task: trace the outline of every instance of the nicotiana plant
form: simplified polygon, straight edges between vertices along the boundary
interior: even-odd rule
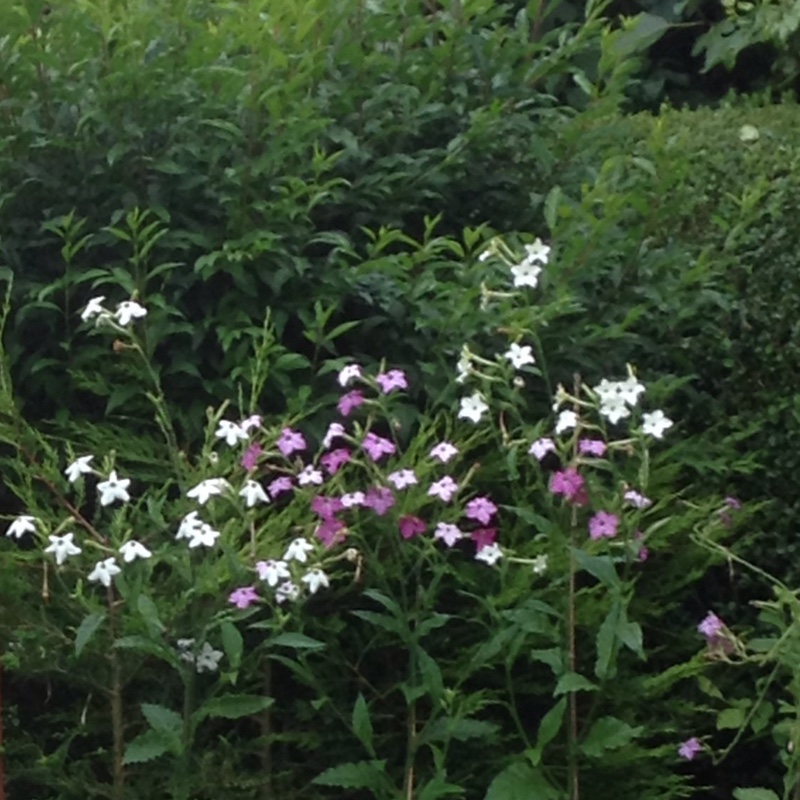
[[[276,781],[275,721],[281,709],[270,665],[284,667],[298,685],[314,689],[325,724],[316,734],[334,743],[344,727],[365,758],[342,757],[314,778],[313,786],[368,790],[377,798],[471,796],[488,785],[486,797],[580,798],[582,784],[607,758],[646,743],[670,760],[693,757],[700,743],[656,735],[658,727],[617,690],[631,659],[645,659],[645,633],[633,614],[640,580],[655,554],[689,524],[714,541],[725,527],[709,504],[679,506],[653,474],[651,448],[678,427],[650,397],[633,368],[621,379],[602,376],[554,390],[551,418],[529,422],[524,391],[529,381],[547,382],[535,327],[537,291],[552,250],[537,238],[521,259],[499,238],[479,257],[487,272],[481,310],[503,321],[488,357],[481,356],[482,342],[465,342],[453,378],[461,393],[456,413],[432,414],[411,430],[399,420],[410,378],[402,370],[337,361],[322,368],[339,391],[335,409],[315,408],[304,417],[267,418],[259,409],[269,358],[265,338],[256,341],[249,398],[208,411],[205,441],[196,451],[180,448],[156,369],[140,339],[149,319],[146,297],[123,299],[111,311],[104,297],[91,297],[81,313],[82,322],[113,338],[113,351],[137,358],[166,448],[161,463],[140,472],[124,446],[89,447],[78,441],[62,443],[31,427],[15,409],[7,368],[1,381],[9,416],[2,439],[16,448],[16,465],[4,481],[21,503],[6,532],[20,544],[15,557],[42,585],[58,625],[74,632],[75,669],[108,697],[111,718],[113,797],[123,798],[130,766],[169,756],[169,796],[185,799],[197,792],[203,726],[226,720],[257,719],[262,788]],[[482,774],[460,756],[471,739],[503,744],[489,774]],[[330,683],[349,663],[359,663],[357,692]],[[315,603],[324,597],[329,622],[314,618]],[[399,655],[385,671],[377,667],[388,648]],[[489,668],[504,677],[481,687]]]

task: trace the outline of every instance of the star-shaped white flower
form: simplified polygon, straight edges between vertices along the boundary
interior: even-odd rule
[[[253,480],[248,480],[240,491],[239,496],[244,497],[247,508],[251,508],[258,503],[270,503],[269,499],[261,484]]]
[[[535,359],[532,353],[532,347],[528,345],[521,346],[516,343],[511,343],[509,350],[504,353],[504,357],[509,360],[515,369],[519,369],[526,365],[535,364]]]
[[[559,434],[575,428],[578,422],[578,418],[577,413],[571,410],[564,410],[559,413],[555,427],[555,433]]]
[[[105,299],[105,296],[96,296],[98,297],[91,298],[84,309],[81,313],[81,319],[85,322],[95,317],[104,316],[111,316],[110,312],[104,308],[102,304]]]
[[[192,531],[189,538],[188,547],[194,549],[201,546],[212,547],[220,535],[220,532],[216,530],[206,523],[203,523],[200,528]]]
[[[645,386],[638,381],[632,374],[626,380],[619,383],[618,391],[624,402],[632,406],[637,404],[639,396],[645,392]]]
[[[133,319],[146,317],[148,311],[136,301],[124,301],[118,304],[115,314],[116,319],[119,325],[125,328]]]
[[[543,243],[538,236],[533,243],[534,244],[525,245],[526,257],[526,261],[539,262],[543,264],[547,264],[549,260],[549,255],[551,250],[550,246]]]
[[[194,499],[202,506],[208,501],[210,497],[220,495],[227,489],[231,487],[228,481],[223,478],[210,478],[201,482],[187,492],[187,497]]]
[[[135,540],[129,540],[119,547],[119,551],[122,555],[125,563],[129,563],[138,558],[147,559],[152,556],[152,552],[139,542]]]
[[[219,663],[223,656],[222,652],[214,649],[208,642],[205,642],[196,657],[195,662],[196,670],[199,674],[206,671],[211,672],[217,671]]]
[[[116,472],[112,470],[107,481],[100,482],[97,487],[100,494],[100,504],[105,507],[117,500],[127,502],[131,499],[127,489],[130,484],[130,479],[119,479]]]
[[[25,515],[21,515],[12,521],[5,534],[19,539],[25,534],[29,532],[33,533],[36,529],[34,524],[35,520],[34,516]]]
[[[461,399],[458,417],[468,419],[474,423],[478,423],[484,414],[489,408],[482,396],[478,391],[469,396]]]
[[[311,465],[308,465],[298,474],[297,479],[299,485],[303,486],[311,484],[318,485],[322,484],[324,479],[322,473]]]
[[[183,518],[180,524],[178,532],[175,537],[178,541],[185,538],[189,539],[202,529],[203,521],[199,519],[197,511],[192,511]]]
[[[541,266],[527,259],[519,264],[512,267],[511,271],[513,278],[513,285],[517,288],[528,286],[535,289],[538,284],[538,279],[541,272]]]
[[[44,551],[46,553],[54,553],[57,565],[62,565],[68,556],[80,554],[83,551],[73,543],[74,533],[67,533],[62,536],[52,535],[48,537],[51,543]]]
[[[662,410],[657,410],[653,412],[643,414],[642,421],[642,432],[647,435],[651,435],[657,439],[661,439],[665,431],[673,425],[673,422],[665,416]]]
[[[621,395],[609,398],[603,401],[599,409],[599,413],[611,422],[611,424],[616,424],[622,419],[630,417],[630,410],[628,406]]]
[[[282,579],[286,579],[291,577],[286,561],[282,560],[269,560],[267,561],[259,561],[256,565],[256,570],[260,579],[264,581],[270,586],[275,587]]]
[[[228,445],[232,447],[236,445],[238,441],[243,441],[249,439],[249,435],[247,431],[243,426],[232,421],[223,419],[219,421],[215,434],[216,438],[224,439]]]
[[[300,595],[300,589],[296,584],[291,581],[286,581],[277,587],[275,595],[276,601],[281,604],[287,601],[296,601]]]
[[[492,543],[492,544],[485,546],[478,550],[475,556],[476,560],[482,561],[491,566],[495,564],[502,556],[502,551],[497,543]]]
[[[97,563],[91,573],[88,575],[87,580],[91,582],[99,582],[106,587],[110,587],[113,577],[121,572],[120,568],[116,563],[116,559],[112,557]]]
[[[310,593],[314,594],[321,588],[329,588],[329,580],[327,575],[319,568],[315,568],[308,571],[300,580],[307,585]]]
[[[305,564],[308,558],[308,553],[312,552],[314,548],[312,544],[304,537],[298,537],[291,542],[284,553],[283,560],[287,562],[294,560],[298,561]]]
[[[79,479],[82,474],[88,474],[93,472],[90,462],[94,459],[94,455],[88,455],[80,457],[74,461],[65,469],[65,473],[70,483],[74,483]]]

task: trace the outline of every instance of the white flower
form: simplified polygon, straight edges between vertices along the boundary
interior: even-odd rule
[[[211,478],[203,481],[191,489],[187,493],[187,497],[194,499],[202,506],[208,501],[210,497],[222,494],[227,489],[231,487],[228,481],[222,478]]]
[[[134,318],[142,318],[147,315],[147,310],[137,302],[133,301],[124,301],[118,304],[115,315],[120,326],[126,327]]]
[[[535,262],[539,262],[543,264],[547,264],[549,260],[549,255],[551,250],[550,246],[543,243],[539,237],[537,237],[533,244],[525,245],[526,257],[525,261]]]
[[[276,588],[275,600],[280,604],[287,601],[294,601],[300,596],[300,588],[294,583],[290,581],[286,581]]]
[[[179,540],[186,538],[193,538],[196,532],[198,532],[202,529],[203,521],[198,518],[198,511],[192,511],[184,517],[180,524],[180,526],[175,538]]]
[[[619,394],[626,403],[632,406],[636,405],[638,401],[639,395],[645,392],[645,386],[637,381],[635,377],[631,375],[624,381],[619,383]]]
[[[542,575],[547,569],[548,563],[548,559],[547,555],[538,555],[533,561],[532,570],[535,575]]]
[[[538,278],[541,272],[541,267],[537,264],[526,259],[519,264],[512,267],[511,271],[513,278],[513,285],[517,288],[528,286],[534,288],[538,285]]]
[[[601,403],[599,410],[600,415],[608,419],[611,424],[617,424],[620,420],[630,416],[630,410],[621,395],[609,398]]]
[[[282,560],[270,560],[266,561],[259,561],[256,565],[256,570],[260,579],[266,582],[269,586],[274,587],[283,579],[291,577],[286,561]]]
[[[502,549],[495,543],[482,547],[476,554],[474,559],[482,561],[491,566],[495,564],[502,556]]]
[[[657,439],[661,439],[665,431],[673,425],[673,422],[665,416],[662,410],[657,410],[650,413],[645,413],[642,418],[642,432],[647,435],[651,435]]]
[[[212,672],[217,671],[219,663],[223,656],[221,651],[214,650],[212,646],[206,641],[202,647],[195,660],[197,673],[201,673],[205,671]]]
[[[74,533],[67,533],[62,536],[52,535],[48,537],[51,543],[44,551],[46,553],[54,553],[57,565],[63,564],[67,557],[72,555],[76,555],[82,552],[80,548],[73,544]]]
[[[189,538],[188,547],[194,549],[201,546],[212,547],[221,533],[214,529],[207,523],[203,523],[200,528],[192,531]]]
[[[448,441],[442,441],[432,448],[429,453],[429,457],[438,459],[442,463],[446,463],[459,453],[458,448]]]
[[[340,497],[343,506],[347,508],[355,506],[362,506],[365,499],[364,493],[360,491],[345,494]]]
[[[129,540],[119,547],[119,551],[122,555],[125,563],[129,563],[133,561],[137,558],[147,559],[152,556],[152,552],[139,542],[135,540]]]
[[[185,639],[178,639],[176,643],[178,650],[178,655],[181,660],[190,663],[194,663],[195,657],[193,651],[195,640],[194,638],[189,638]]]
[[[463,537],[463,533],[456,525],[443,522],[439,522],[434,532],[434,539],[443,541],[447,547],[452,547]]]
[[[547,453],[556,451],[556,446],[552,439],[545,437],[536,440],[531,445],[528,451],[528,453],[536,457],[540,461],[544,458]]]
[[[338,379],[340,386],[345,387],[354,379],[361,376],[361,367],[355,364],[347,365],[338,373]]]
[[[81,319],[85,322],[95,317],[104,316],[110,316],[110,312],[105,309],[102,304],[105,299],[105,296],[96,296],[98,297],[91,298],[84,309],[81,313]]]
[[[113,576],[119,574],[122,570],[117,566],[115,558],[111,557],[97,563],[92,571],[87,578],[90,582],[99,582],[104,586],[108,588],[111,584]]]
[[[105,507],[117,500],[124,502],[130,501],[130,496],[127,491],[127,488],[130,484],[130,479],[119,479],[117,475],[116,471],[111,471],[108,480],[99,483],[97,488],[100,493],[100,504]]]
[[[74,461],[66,468],[65,473],[70,483],[74,483],[80,478],[81,474],[87,474],[93,471],[89,465],[95,456],[89,455],[80,457]]]
[[[258,503],[270,503],[269,499],[261,484],[253,480],[248,480],[243,488],[239,491],[239,496],[245,498],[246,505],[249,509]]]
[[[284,553],[283,560],[287,562],[295,560],[305,564],[307,560],[307,554],[314,549],[313,545],[304,537],[298,537],[291,542]]]
[[[323,476],[321,472],[315,469],[312,465],[308,465],[298,474],[297,479],[299,485],[303,486],[311,484],[318,485],[323,484]]]
[[[564,410],[559,413],[555,427],[555,433],[560,434],[575,428],[578,422],[578,417],[575,411],[569,410]]]
[[[652,500],[633,489],[629,489],[624,493],[623,497],[629,504],[638,509],[646,509],[652,505]]]
[[[321,588],[329,588],[329,580],[327,575],[319,568],[314,569],[310,570],[301,578],[302,582],[307,584],[310,593],[314,594]]]
[[[229,420],[219,420],[217,431],[215,431],[215,438],[225,439],[226,443],[231,447],[236,445],[238,441],[248,440],[249,436],[246,429],[243,426]]]
[[[240,429],[246,432],[250,430],[250,428],[257,428],[261,426],[261,416],[256,414],[255,414],[248,417],[239,424]]]
[[[475,423],[479,422],[483,414],[490,409],[479,392],[475,392],[470,397],[462,398],[460,402],[460,408],[457,417],[468,419]]]
[[[456,382],[460,384],[464,383],[466,379],[473,370],[472,355],[465,344],[462,348],[460,356],[456,366],[457,374]]]
[[[12,536],[19,539],[26,533],[31,532],[31,533],[35,532],[35,519],[33,516],[25,515],[20,515],[10,524],[6,532],[6,536]]]
[[[521,346],[516,343],[511,343],[509,350],[504,353],[504,357],[510,361],[515,369],[519,369],[527,365],[536,363],[532,353],[532,347],[528,345]]]
[[[397,490],[402,490],[410,486],[418,484],[418,480],[412,469],[403,469],[401,470],[395,471],[387,475],[387,480],[394,485]]]
[[[345,432],[344,426],[341,423],[333,422],[329,426],[323,440],[323,448],[329,449],[334,439],[343,436]]]

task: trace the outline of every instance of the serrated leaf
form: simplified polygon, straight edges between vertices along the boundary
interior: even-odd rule
[[[312,784],[351,789],[366,789],[378,793],[384,793],[393,789],[385,772],[385,760],[366,761],[346,763],[330,768],[313,779]]]
[[[593,683],[583,676],[577,673],[569,672],[560,677],[557,683],[554,693],[554,698],[566,693],[581,691],[595,691],[599,688]]]
[[[211,698],[196,711],[196,716],[200,719],[207,717],[231,719],[237,719],[259,713],[271,707],[274,702],[273,698],[257,695],[225,695]]]
[[[620,588],[620,582],[613,562],[610,556],[594,556],[578,548],[573,548],[572,553],[578,568],[587,572],[593,576],[608,588],[614,590]]]
[[[373,739],[373,730],[368,706],[362,694],[360,692],[353,707],[351,724],[355,735],[361,742],[370,755],[374,756]]]
[[[488,740],[495,736],[499,728],[496,724],[484,721],[467,718],[459,719],[448,717],[440,717],[425,726],[421,732],[418,740],[420,744],[437,741],[446,742],[450,740],[463,741],[474,738]]]
[[[76,632],[75,645],[75,654],[79,657],[86,645],[106,618],[106,612],[94,612],[88,615],[83,619]]]
[[[581,745],[582,752],[591,757],[599,757],[609,750],[617,749],[629,743],[642,733],[644,729],[640,727],[634,728],[623,721],[614,717],[608,716],[597,719]]]
[[[494,778],[489,786],[484,800],[557,800],[561,796],[539,770],[526,764],[519,762],[511,765],[505,769]]]
[[[144,763],[155,759],[170,751],[169,743],[159,734],[153,730],[149,730],[132,740],[126,747],[123,760],[123,763],[127,764]]]
[[[176,734],[180,734],[183,726],[183,719],[178,713],[161,705],[144,703],[140,706],[143,714],[153,730],[165,735],[170,736]]]

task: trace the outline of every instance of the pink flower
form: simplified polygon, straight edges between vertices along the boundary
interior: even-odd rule
[[[498,510],[496,505],[487,497],[476,497],[467,504],[465,512],[465,516],[470,519],[478,521],[485,525],[489,524],[492,518]]]
[[[394,485],[397,490],[402,490],[412,485],[416,485],[418,482],[415,473],[410,469],[403,469],[391,473],[387,476],[387,480]]]
[[[580,506],[585,505],[588,501],[585,489],[585,483],[584,479],[574,467],[570,467],[565,470],[559,471],[553,474],[550,480],[549,487],[551,492],[555,495],[563,495],[567,501]]]
[[[362,505],[366,507],[371,508],[380,516],[385,515],[388,510],[395,505],[395,499],[391,490],[385,487],[378,487],[367,490]]]
[[[344,447],[331,451],[320,457],[320,462],[326,469],[330,475],[334,475],[342,466],[350,460],[350,451]]]
[[[427,495],[437,497],[446,503],[450,501],[459,488],[456,483],[450,476],[446,476],[430,486]]]
[[[647,547],[640,545],[638,551],[638,561],[643,562],[647,560],[649,556],[649,551]],[[634,540],[641,542],[645,537],[641,531],[637,531],[634,536]]]
[[[419,518],[411,515],[407,515],[400,518],[399,523],[398,522],[401,535],[406,540],[418,535],[424,533],[426,526],[425,522]]]
[[[369,431],[362,442],[362,447],[373,461],[378,461],[384,455],[391,455],[395,453],[396,449],[395,445],[387,439],[380,437]]]
[[[324,519],[328,519],[332,517],[343,508],[342,502],[339,498],[333,497],[325,497],[317,494],[312,500],[310,505],[312,510],[319,516]]]
[[[307,446],[306,442],[302,434],[289,428],[284,428],[277,442],[277,446],[284,457],[288,457],[294,453],[304,450]]]
[[[629,504],[638,509],[645,509],[652,505],[652,501],[647,497],[632,489],[628,489],[624,494],[623,497]]]
[[[254,470],[257,465],[258,459],[263,452],[262,446],[258,443],[253,443],[247,447],[241,459],[241,466],[249,472],[250,471]]]
[[[439,522],[434,533],[434,539],[444,541],[447,547],[453,547],[463,536],[463,532],[455,525],[448,523]]]
[[[407,389],[408,387],[406,376],[402,370],[393,369],[385,373],[377,374],[376,381],[385,395],[396,389]]]
[[[705,618],[698,625],[697,629],[706,639],[709,643],[723,633],[725,626],[721,619],[712,612],[709,612]]]
[[[601,457],[606,453],[607,447],[605,442],[601,440],[587,439],[580,439],[578,443],[578,450],[580,454]]]
[[[598,511],[589,521],[589,531],[591,539],[596,540],[602,538],[612,538],[616,536],[619,519],[616,515],[603,511]]]
[[[228,600],[230,603],[241,609],[247,609],[252,603],[256,602],[260,599],[254,586],[248,586],[237,589],[230,594]]]
[[[435,458],[439,460],[443,463],[447,463],[452,458],[459,453],[458,448],[448,441],[442,441],[430,450],[429,455],[431,458]]]
[[[337,407],[342,416],[347,417],[354,410],[364,403],[365,399],[362,392],[358,390],[353,390],[342,395],[337,403]]]
[[[291,479],[287,477],[279,477],[270,482],[267,488],[269,494],[274,499],[284,492],[291,491],[293,487]]]
[[[702,745],[696,737],[692,737],[681,744],[678,749],[679,756],[690,761],[703,750]]]
[[[548,452],[555,452],[556,446],[553,440],[549,438],[540,438],[533,442],[529,449],[529,454],[534,455],[540,462]]]
[[[497,528],[480,528],[471,533],[470,537],[476,544],[476,551],[479,551],[494,544],[496,540],[497,532]]]
[[[323,518],[322,522],[316,529],[315,534],[327,549],[336,544],[344,541],[345,537],[343,532],[345,528],[345,523],[340,519],[333,517]]]

